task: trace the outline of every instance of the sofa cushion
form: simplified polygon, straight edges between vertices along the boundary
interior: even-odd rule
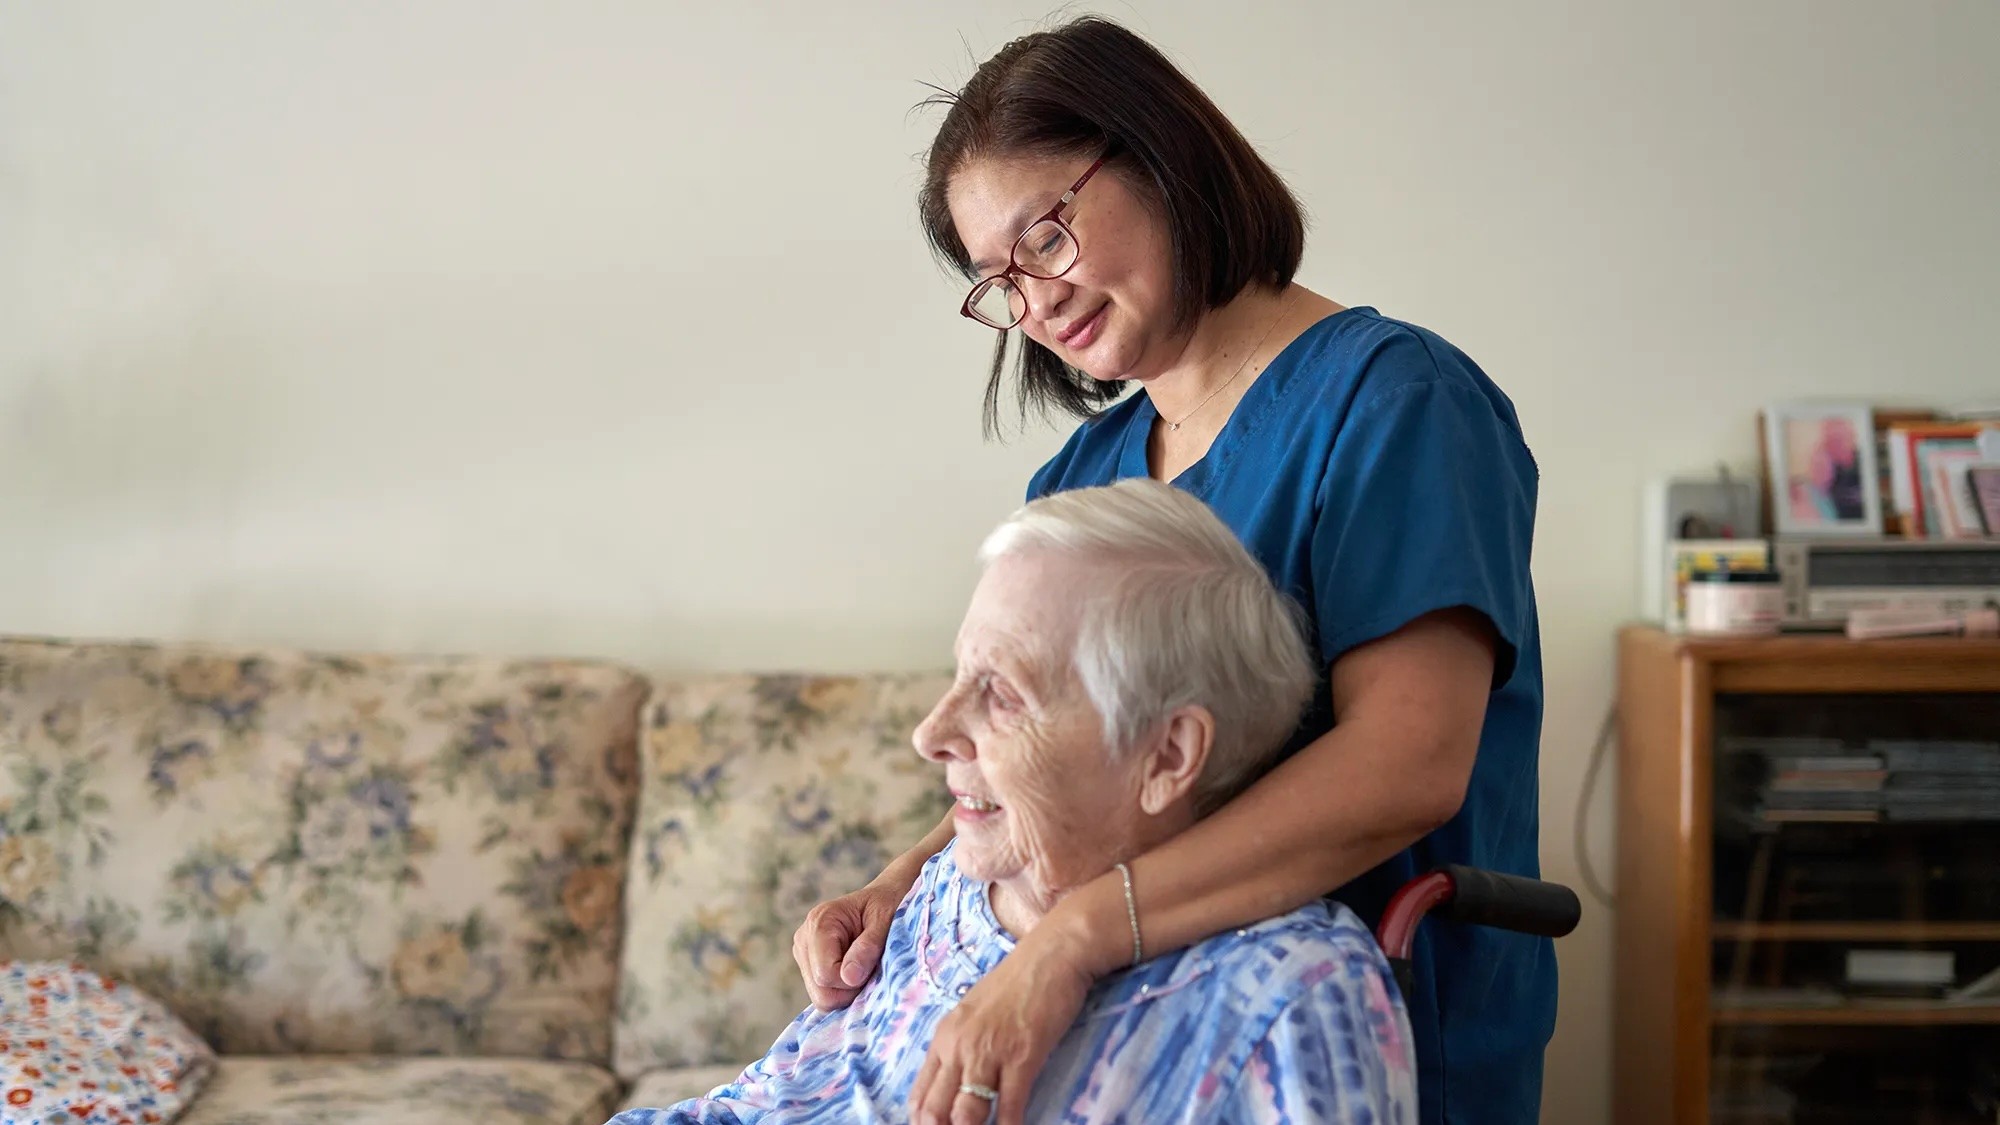
[[[165,646],[0,641],[0,956],[77,958],[156,994],[223,1053],[347,1053],[546,1056],[606,1061],[615,984],[618,906],[635,785],[636,726],[644,681],[615,666],[491,659],[355,657]]]
[[[948,675],[935,673],[860,677],[703,677],[658,684],[644,711],[641,744],[643,782],[626,889],[627,914],[613,1067],[628,1080],[658,1068],[737,1063],[760,1057],[808,1000],[790,952],[793,934],[813,904],[861,886],[936,825],[950,807],[941,770],[919,758],[910,745],[912,730],[950,685]]]
[[[204,1087],[215,1063],[213,1050],[155,998],[75,964],[11,961],[0,964],[0,1094],[4,1094],[0,1122],[162,1122],[172,1120]]]
[[[477,1122],[481,1125],[602,1125],[614,1112],[620,1083],[608,1072],[588,1063],[508,1059],[305,1057],[223,1057],[209,1087],[174,1125],[437,1125],[441,1122]]]
[[[619,1111],[638,1108],[663,1108],[706,1095],[718,1088],[733,1082],[743,1073],[745,1067],[738,1065],[718,1065],[653,1071],[641,1076],[620,1101]]]

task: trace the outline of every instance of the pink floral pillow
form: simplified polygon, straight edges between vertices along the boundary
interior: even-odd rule
[[[199,1093],[213,1071],[215,1055],[209,1046],[154,998],[124,984],[108,980],[79,965],[54,962],[0,961],[0,1124],[42,1125],[59,1121],[71,1125],[165,1125]]]

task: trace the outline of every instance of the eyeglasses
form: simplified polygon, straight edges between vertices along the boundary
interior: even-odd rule
[[[1080,253],[1080,242],[1060,214],[1109,157],[1101,155],[1061,197],[1051,210],[1030,225],[1014,240],[1007,269],[983,279],[973,286],[961,309],[962,315],[995,329],[1008,330],[1020,323],[1027,313],[1027,297],[1015,278],[1026,277],[1044,280],[1057,279],[1073,267]]]

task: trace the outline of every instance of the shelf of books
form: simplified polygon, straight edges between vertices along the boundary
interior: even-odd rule
[[[1995,1120],[1994,1088],[1974,1077],[1980,1061],[1993,1056],[2000,1019],[2000,695],[1789,695],[1722,696],[1714,702],[1711,1017],[1715,1029],[1711,1119],[1719,1123]],[[1924,1053],[1912,1061],[1899,1051],[1911,1029],[1924,1029]]]
[[[1619,1122],[1702,1121],[1725,1125],[1947,1125],[2000,1121],[2000,646],[1915,649],[1860,642],[1712,642],[1657,637],[1628,639],[1621,691]],[[1866,690],[1869,667],[1916,659],[1953,668],[1938,690]]]

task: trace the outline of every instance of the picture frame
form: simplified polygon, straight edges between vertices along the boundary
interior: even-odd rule
[[[1967,476],[1975,504],[1979,511],[1983,534],[1989,537],[2000,538],[2000,461],[1972,465],[1968,469]]]
[[[1769,405],[1764,411],[1764,458],[1769,478],[1770,512],[1774,531],[1779,535],[1878,538],[1883,535],[1881,471],[1877,448],[1874,411],[1869,404],[1848,402],[1791,402]]]

